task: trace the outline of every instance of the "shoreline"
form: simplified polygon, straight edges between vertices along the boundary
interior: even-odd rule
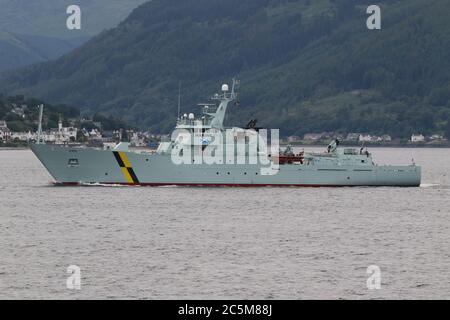
[[[442,145],[425,144],[419,145],[397,144],[364,144],[364,148],[413,148],[422,149],[420,148],[438,149],[446,149],[450,148],[450,144]],[[323,147],[327,148],[328,144],[294,144],[290,144],[293,147],[302,147],[306,148],[311,147]],[[361,145],[349,144],[341,143],[338,147],[349,148],[359,148],[363,146]],[[279,144],[283,146],[289,145],[287,144]]]
[[[450,142],[445,144],[385,144],[364,144],[364,148],[416,148],[421,149],[419,148],[440,149],[446,149],[450,148]],[[313,144],[295,143],[280,143],[280,146],[284,147],[290,145],[297,148],[301,147],[302,148],[318,148],[327,147],[329,143],[317,143]],[[10,146],[4,147],[0,145],[0,151],[26,150],[30,150],[30,146],[16,146],[18,147]],[[338,146],[346,148],[359,148],[363,146],[360,144],[350,144],[342,143]]]

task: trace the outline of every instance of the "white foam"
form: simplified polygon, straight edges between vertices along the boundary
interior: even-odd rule
[[[440,186],[440,184],[424,183],[419,186],[422,188],[427,188]]]

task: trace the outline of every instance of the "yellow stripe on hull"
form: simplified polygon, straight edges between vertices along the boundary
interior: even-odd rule
[[[128,170],[128,168],[124,167],[122,167],[121,170],[125,178],[127,183],[134,183],[134,182]]]
[[[125,152],[121,151],[122,152],[118,152],[119,155],[126,168],[131,168],[131,165],[127,157]]]

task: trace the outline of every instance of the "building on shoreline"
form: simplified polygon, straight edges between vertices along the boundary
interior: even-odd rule
[[[61,118],[58,123],[58,128],[50,129],[43,131],[42,136],[44,142],[51,144],[68,144],[75,143],[101,147],[106,144],[117,143],[122,141],[129,142],[131,147],[147,147],[161,141],[170,141],[170,135],[153,134],[147,131],[129,130],[120,129],[118,130],[102,130],[102,124],[99,122],[89,122],[96,126],[78,128],[76,123],[70,120],[68,126],[64,127]],[[314,143],[324,143],[338,138],[340,141],[354,144],[361,143],[371,143],[375,144],[390,143],[402,144],[399,138],[393,139],[390,135],[386,134],[380,136],[353,132],[347,134],[343,134],[334,132],[324,132],[320,133],[307,133],[303,137],[295,135],[284,138],[283,142],[288,144],[303,143],[309,144]],[[37,133],[30,131],[19,132],[11,131],[5,120],[0,120],[0,143],[28,143],[37,141]],[[410,143],[425,143],[437,145],[442,145],[447,143],[447,139],[441,134],[436,133],[426,137],[422,134],[413,134],[408,141]],[[84,118],[83,122],[87,122]]]
[[[413,143],[416,143],[425,142],[425,137],[421,134],[413,134],[411,137],[410,141]]]
[[[392,141],[392,137],[391,136],[386,134],[386,135],[379,136],[373,135],[366,135],[360,134],[358,138],[358,141],[361,142],[390,142]]]
[[[373,143],[386,142],[391,142],[393,138],[389,135],[385,134],[380,136],[367,134],[357,133],[352,132],[345,135],[333,132],[324,132],[322,133],[308,133],[304,135],[303,139],[306,141],[314,142],[327,140],[338,139],[341,141],[354,142],[369,142]],[[287,142],[290,142],[291,137],[289,137]]]
[[[8,142],[11,138],[11,132],[7,125],[6,121],[0,120],[0,142]]]

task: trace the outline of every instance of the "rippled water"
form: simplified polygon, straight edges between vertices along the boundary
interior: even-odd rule
[[[423,167],[423,186],[419,188],[196,188],[170,187],[149,188],[133,187],[55,187],[50,184],[51,178],[30,151],[0,151],[0,299],[29,298],[71,299],[122,298],[164,299],[169,298],[232,299],[279,299],[378,299],[449,298],[450,291],[450,149],[380,149],[372,149],[378,163],[410,163],[412,158]],[[67,267],[73,263],[81,268],[81,291],[66,289]],[[367,290],[367,266],[374,264],[381,268],[382,286],[380,290]]]

